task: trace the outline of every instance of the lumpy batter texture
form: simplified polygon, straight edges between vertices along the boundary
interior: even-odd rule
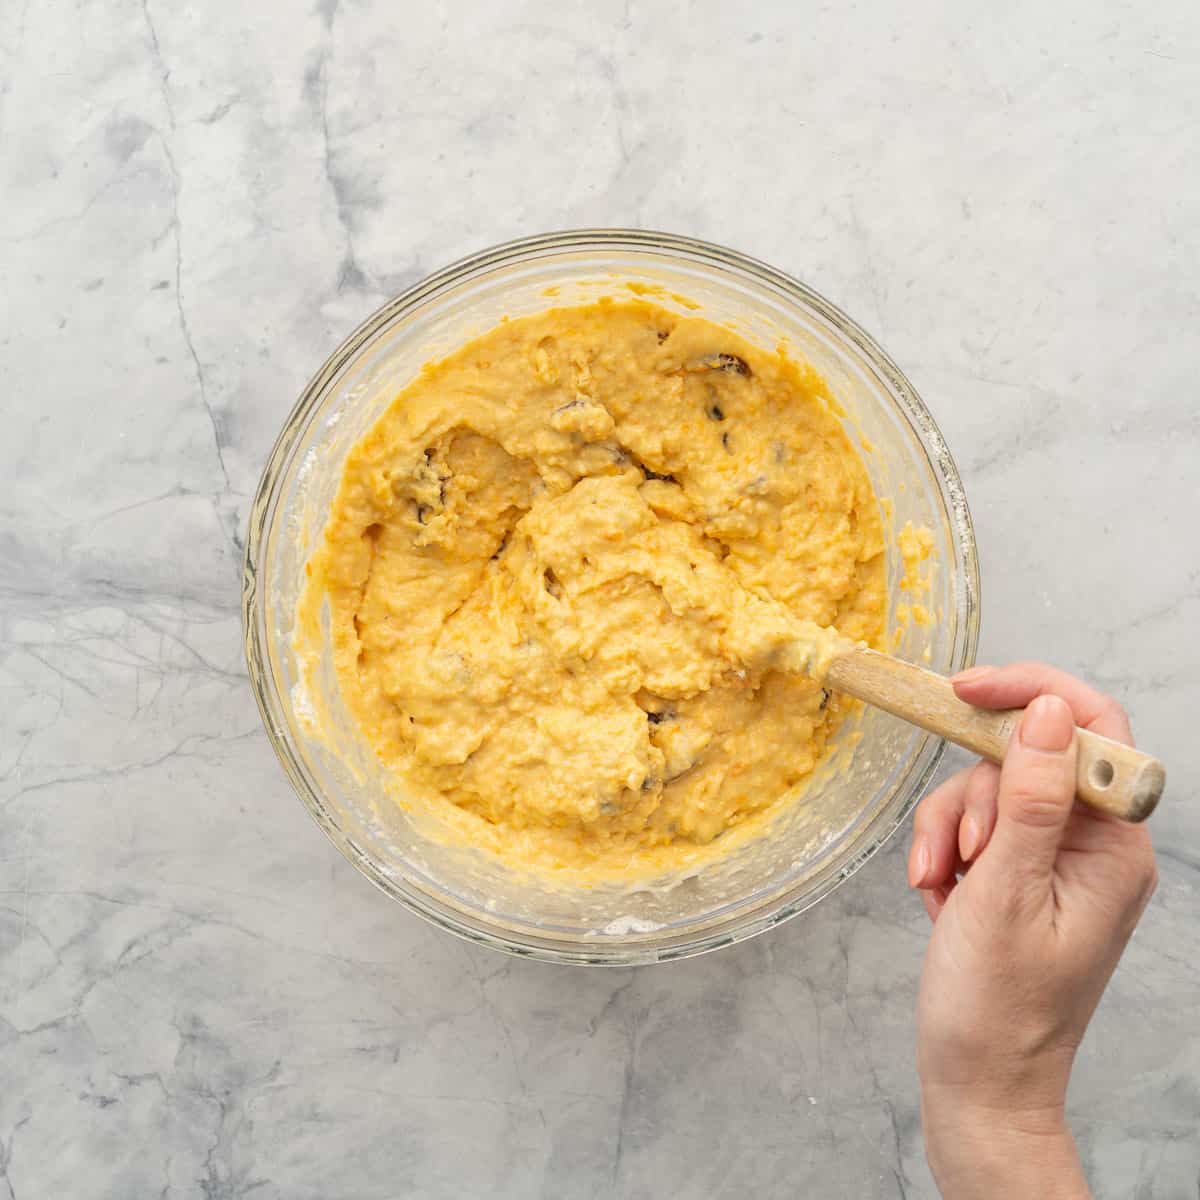
[[[399,775],[411,800],[463,837],[526,866],[627,871],[687,862],[729,830],[767,819],[812,771],[847,705],[785,662],[788,639],[815,623],[856,641],[878,644],[886,604],[880,507],[818,375],[781,354],[764,352],[723,327],[642,301],[605,301],[509,321],[419,374],[351,453],[302,602],[301,627],[314,631],[326,601],[336,670],[345,703],[384,764]]]

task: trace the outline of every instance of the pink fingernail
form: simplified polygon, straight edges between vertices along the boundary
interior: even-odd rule
[[[1020,721],[1019,734],[1021,744],[1032,749],[1049,753],[1062,753],[1070,746],[1075,730],[1074,720],[1070,709],[1060,697],[1045,694],[1034,699],[1026,709]]]
[[[952,682],[957,683],[961,683],[972,682],[982,678],[992,673],[996,668],[986,665],[978,665],[960,672],[951,677]]]
[[[924,836],[918,836],[914,842],[912,857],[910,858],[909,881],[911,887],[919,888],[928,874],[930,865],[930,851],[928,841]]]
[[[965,818],[962,826],[960,842],[960,852],[964,862],[972,861],[979,849],[983,833],[982,826],[977,816],[969,813]]]

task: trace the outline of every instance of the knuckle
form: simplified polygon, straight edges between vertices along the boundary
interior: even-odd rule
[[[921,801],[914,814],[913,821],[914,831],[919,834],[928,834],[936,823],[936,809],[932,805],[933,796],[931,796]]]
[[[1122,704],[1111,696],[1105,695],[1100,707],[1100,715],[1110,722],[1119,722],[1128,723],[1128,715]]]
[[[1127,861],[1118,876],[1121,884],[1121,891],[1130,929],[1135,925],[1151,899],[1157,887],[1159,877],[1157,865],[1152,851],[1148,849]]]
[[[1011,816],[1025,824],[1041,828],[1051,828],[1062,823],[1066,806],[1063,797],[1045,785],[1043,781],[1034,779],[1015,783],[1009,790],[1007,807]]]
[[[1159,880],[1159,876],[1157,864],[1152,854],[1147,856],[1141,867],[1139,875],[1139,896],[1144,906],[1150,900],[1157,888]]]
[[[998,769],[992,773],[975,772],[972,777],[965,791],[964,808],[981,816],[992,816],[996,808],[998,792]]]
[[[927,833],[949,822],[955,810],[956,798],[961,786],[960,772],[943,783],[923,798],[917,807],[913,819],[914,829],[918,832]]]
[[[970,795],[986,794],[990,791],[994,791],[998,785],[1001,770],[998,764],[982,759],[967,771],[967,789]]]

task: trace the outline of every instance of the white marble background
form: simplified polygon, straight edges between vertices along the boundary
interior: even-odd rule
[[[391,905],[335,854],[292,796],[266,742],[244,677],[236,606],[247,501],[278,425],[310,373],[353,324],[429,269],[503,238],[581,224],[630,224],[696,234],[746,250],[804,278],[875,331],[922,390],[959,458],[978,526],[985,576],[984,658],[1043,657],[1095,678],[1127,703],[1144,743],[1170,763],[1170,792],[1152,823],[1163,867],[1161,888],[1097,1018],[1076,1072],[1071,1109],[1098,1197],[1196,1197],[1200,1170],[1200,817],[1197,813],[1200,420],[1196,384],[1200,314],[1200,9],[1192,2],[773,3],[339,2],[2,0],[0,21],[0,1198],[147,1197],[933,1197],[916,1115],[912,1007],[927,923],[904,884],[900,841],[818,911],[750,944],[672,967],[610,972],[544,968],[462,944]]]

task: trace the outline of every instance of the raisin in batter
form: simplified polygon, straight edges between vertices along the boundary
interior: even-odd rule
[[[879,644],[886,602],[880,507],[818,375],[789,358],[754,347],[726,328],[642,302],[603,301],[506,322],[418,375],[350,454],[301,605],[301,634],[313,641],[326,602],[341,694],[368,741],[418,804],[453,832],[517,863],[578,871],[625,872],[689,861],[724,832],[768,817],[813,769],[847,705],[784,666],[781,647],[815,622],[856,641]]]

